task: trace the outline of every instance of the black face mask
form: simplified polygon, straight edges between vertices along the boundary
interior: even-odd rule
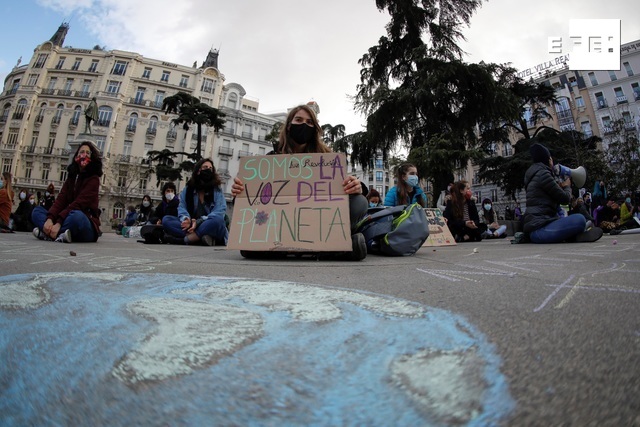
[[[300,145],[315,142],[317,132],[315,127],[311,127],[305,124],[290,124],[289,135],[294,141],[296,143]]]
[[[214,176],[213,171],[210,169],[203,169],[205,170],[201,170],[197,178],[197,187],[202,188],[207,186],[211,184],[213,180]]]

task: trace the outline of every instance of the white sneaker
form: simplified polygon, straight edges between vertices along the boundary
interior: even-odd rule
[[[52,241],[52,239],[43,232],[37,227],[35,227],[32,232],[34,236],[35,237],[40,240],[48,241]]]
[[[66,243],[71,243],[72,241],[71,237],[71,233],[69,229],[68,229],[64,232],[59,234],[57,238],[56,237],[55,242]]]

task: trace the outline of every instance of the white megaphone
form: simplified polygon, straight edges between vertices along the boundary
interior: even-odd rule
[[[563,165],[559,164],[554,166],[554,171],[558,176],[566,178],[566,177],[570,177],[575,185],[579,188],[583,187],[586,181],[586,171],[584,167],[580,166],[575,169],[571,169]]]

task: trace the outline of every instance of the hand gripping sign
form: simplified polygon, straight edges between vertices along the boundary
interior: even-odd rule
[[[302,251],[306,252],[337,251],[350,251],[352,247],[350,232],[349,197],[344,191],[342,183],[348,174],[345,154],[333,153],[308,154],[248,156],[241,159],[238,177],[244,182],[245,190],[236,197],[230,229],[228,248],[255,251]]]

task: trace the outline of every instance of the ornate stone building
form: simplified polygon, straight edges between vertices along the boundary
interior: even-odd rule
[[[180,91],[186,92],[227,114],[225,128],[217,133],[203,129],[202,156],[211,158],[223,179],[223,190],[230,201],[229,178],[236,175],[241,156],[264,154],[272,148],[265,138],[277,121],[281,121],[286,113],[267,115],[258,112],[259,102],[247,96],[243,87],[236,83],[225,83],[225,77],[218,68],[218,51],[211,49],[202,65],[184,66],[126,51],[63,47],[68,25],[64,23],[51,39],[36,47],[33,56],[26,65],[17,66],[7,75],[0,98],[0,168],[13,174],[15,187],[42,193],[50,182],[59,190],[66,177],[66,171],[74,140],[86,137],[84,112],[92,98],[97,98],[99,119],[91,124],[91,138],[102,152],[105,163],[100,205],[106,212],[104,218],[121,218],[128,204],[139,204],[144,194],[149,194],[157,203],[161,197],[155,176],[149,173],[147,154],[151,150],[193,151],[197,138],[195,125],[188,131],[172,126],[171,119],[176,116],[165,114],[161,109],[163,99]],[[177,183],[179,190],[185,183]]]

